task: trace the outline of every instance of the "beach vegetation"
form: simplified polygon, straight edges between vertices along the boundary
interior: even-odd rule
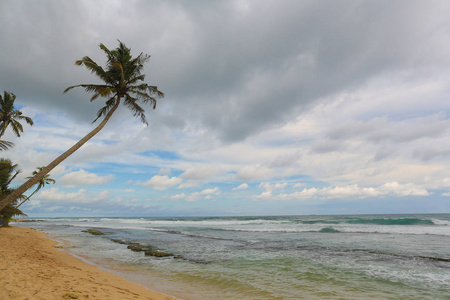
[[[49,172],[77,150],[99,132],[105,126],[119,106],[121,104],[131,110],[134,116],[140,119],[143,123],[148,125],[145,115],[145,111],[141,104],[150,104],[154,110],[158,99],[165,96],[156,86],[152,86],[144,83],[145,76],[142,72],[145,64],[150,58],[150,56],[142,53],[135,57],[131,56],[131,50],[123,43],[119,41],[119,45],[115,50],[110,50],[103,44],[99,45],[100,49],[105,53],[107,60],[105,69],[87,56],[75,62],[76,66],[84,66],[101,80],[103,84],[80,84],[68,87],[64,92],[67,92],[74,88],[79,87],[84,88],[86,92],[94,94],[90,99],[91,102],[101,98],[105,98],[105,105],[98,111],[97,116],[93,123],[102,118],[102,122],[78,142],[59,156],[35,175],[30,178],[9,195],[0,200],[0,210],[17,200],[18,197],[45,177]]]
[[[14,190],[11,186],[11,182],[21,171],[17,169],[17,165],[12,163],[12,161],[8,159],[0,158],[0,199],[8,195]],[[13,216],[18,215],[27,215],[16,207],[16,203],[22,198],[19,198],[7,205],[7,206],[0,210],[0,214],[3,220],[3,226],[7,226],[11,220]]]

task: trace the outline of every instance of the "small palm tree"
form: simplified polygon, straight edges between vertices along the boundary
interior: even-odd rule
[[[131,50],[119,41],[119,47],[111,51],[101,43],[100,48],[104,51],[107,57],[106,69],[104,69],[87,56],[86,56],[74,63],[79,66],[84,66],[103,81],[105,84],[81,84],[69,87],[63,92],[66,92],[76,87],[82,87],[88,92],[92,93],[91,102],[101,97],[106,98],[105,106],[98,111],[96,120],[103,116],[103,121],[93,130],[68,150],[62,154],[37,174],[29,179],[12,193],[0,201],[0,210],[13,201],[31,187],[37,183],[56,166],[76,151],[103,128],[121,103],[131,110],[135,117],[139,117],[143,123],[147,124],[143,108],[138,103],[152,104],[153,110],[156,106],[157,98],[161,98],[165,95],[158,90],[156,86],[150,86],[143,82],[146,76],[142,73],[144,63],[148,61],[150,56],[142,53],[133,59],[131,54]]]
[[[21,111],[15,109],[14,104],[16,97],[13,93],[11,93],[4,91],[4,95],[3,98],[0,94],[0,138],[5,133],[6,129],[10,126],[15,134],[16,134],[18,138],[23,131],[23,125],[18,121],[24,121],[30,125],[34,125],[32,119],[26,116],[23,116]]]
[[[10,184],[15,177],[20,173],[20,170],[17,170],[17,165],[12,163],[11,160],[0,158],[0,199],[5,197],[14,191],[14,189],[10,187]],[[26,215],[22,211],[15,206],[17,199],[0,210],[0,215],[3,215],[3,220],[0,225],[8,226],[9,222],[14,215]]]
[[[38,184],[37,188],[33,191],[33,193],[24,200],[18,205],[15,207],[18,208],[24,203],[28,200],[37,192],[47,184],[55,184],[56,180],[51,178],[50,179],[50,174],[46,174],[37,184]],[[44,169],[44,167],[37,167],[38,172],[36,170],[32,172],[32,176],[26,177],[26,179],[30,179]]]

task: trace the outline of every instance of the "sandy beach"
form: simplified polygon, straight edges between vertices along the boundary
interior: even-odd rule
[[[44,233],[29,229],[13,227],[0,228],[0,299],[122,299],[144,299],[163,300],[176,299],[171,297],[156,293],[136,284],[129,282],[118,276],[99,269],[80,260],[56,248],[56,242],[46,238]]]

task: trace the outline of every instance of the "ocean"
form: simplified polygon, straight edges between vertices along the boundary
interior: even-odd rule
[[[15,222],[14,226],[27,227],[50,233],[50,237],[62,243],[66,251],[84,260],[153,290],[185,300],[240,299],[440,299],[450,299],[450,214],[417,214],[413,215],[363,215],[219,217],[129,218],[51,218],[37,219],[32,222]],[[157,257],[128,249],[130,245],[152,248],[153,252],[173,254],[165,257]],[[105,234],[96,236],[83,230],[95,229]]]

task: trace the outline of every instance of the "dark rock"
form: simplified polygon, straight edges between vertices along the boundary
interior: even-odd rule
[[[95,235],[104,235],[104,233],[98,230],[92,229],[89,229],[81,231],[83,232],[90,233],[90,234]]]
[[[450,262],[450,259],[442,258],[435,257],[421,256],[417,256],[421,258],[428,259],[438,261],[446,262]]]
[[[123,244],[129,244],[119,239],[112,239],[110,240],[116,243]]]
[[[175,256],[171,253],[169,253],[161,251],[153,250],[149,250],[151,251],[145,251],[145,255],[148,256],[160,257],[164,257]]]
[[[147,251],[151,251],[152,249],[152,248],[148,246],[136,245],[129,245],[127,248],[133,251],[138,252]]]
[[[142,248],[142,246],[138,245],[129,245],[127,248],[133,251],[138,252],[143,251]]]

